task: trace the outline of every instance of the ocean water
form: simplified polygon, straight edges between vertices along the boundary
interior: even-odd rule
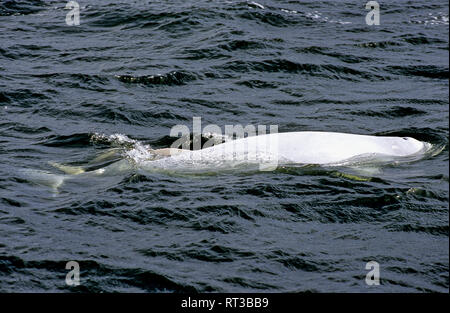
[[[449,292],[449,21],[447,0],[380,2],[380,25],[366,26],[365,1],[292,1],[286,0],[214,1],[80,1],[80,26],[67,26],[65,1],[22,1],[0,0],[0,292]],[[95,177],[80,175],[59,182],[64,173],[50,164],[53,162],[95,170],[120,161],[136,165],[149,148],[168,148],[176,139],[169,134],[174,125],[192,126],[192,117],[201,117],[203,125],[278,125],[280,131],[330,131],[373,135],[408,136],[434,144],[436,153],[416,161],[386,166],[372,173],[346,174],[337,169],[316,167],[282,167],[274,171],[213,171],[197,175],[145,171],[137,165],[111,175]],[[77,261],[80,267],[80,286],[68,286],[65,281],[68,261]],[[379,263],[381,285],[368,286],[365,282],[369,260]],[[29,173],[47,173],[41,181]],[[110,151],[109,157],[92,161]]]

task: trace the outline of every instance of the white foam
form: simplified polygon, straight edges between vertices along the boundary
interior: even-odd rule
[[[449,25],[449,18],[448,13],[440,12],[436,12],[438,13],[430,13],[429,12],[427,16],[419,16],[415,17],[410,21],[411,23],[429,25]]]
[[[154,159],[155,154],[151,152],[151,146],[143,143],[137,140],[129,138],[128,136],[118,133],[110,135],[96,133],[90,137],[93,142],[106,142],[116,146],[124,146],[123,157],[127,158],[135,163],[139,163],[145,160]]]
[[[262,5],[256,2],[252,1],[247,3],[249,3],[249,5],[253,5],[260,9],[264,9],[266,8]]]
[[[108,135],[96,133],[94,133],[91,137],[91,141],[96,142],[106,142],[118,144],[130,143],[132,144],[137,143],[137,140],[132,139],[125,135],[121,134],[116,134]]]

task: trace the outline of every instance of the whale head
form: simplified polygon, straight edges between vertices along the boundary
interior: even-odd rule
[[[415,154],[421,151],[425,148],[425,143],[410,137],[393,137],[392,144],[392,150],[394,151],[396,155],[401,156],[405,156]]]

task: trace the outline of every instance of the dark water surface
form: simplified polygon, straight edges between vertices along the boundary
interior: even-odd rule
[[[0,1],[0,292],[90,291],[169,292],[197,291],[252,292],[316,291],[321,292],[448,292],[449,286],[449,159],[448,146],[449,124],[448,1],[398,1],[381,4],[381,26],[366,26],[364,1],[178,1],[81,1],[81,25],[66,26],[65,1]],[[377,135],[409,136],[445,147],[441,153],[416,162],[387,167],[369,179],[353,178],[332,170],[284,168],[272,172],[230,173],[192,176],[151,173],[136,169],[120,175],[93,179],[74,179],[55,190],[35,183],[21,174],[23,168],[62,174],[47,162],[83,165],[113,146],[129,152],[139,146],[166,147],[175,139],[169,137],[170,128],[178,123],[192,127],[192,116],[200,116],[204,124],[279,125],[279,131],[333,131]],[[65,285],[66,263],[72,260],[80,262],[81,286],[73,288]],[[367,261],[380,263],[381,285],[368,287],[365,283]]]

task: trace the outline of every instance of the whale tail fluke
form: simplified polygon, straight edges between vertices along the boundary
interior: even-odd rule
[[[49,187],[53,189],[54,191],[58,191],[58,189],[64,182],[64,180],[68,177],[65,175],[60,175],[51,173],[44,171],[32,169],[24,169],[23,171],[22,169],[22,173],[26,178],[27,180],[33,183]]]

